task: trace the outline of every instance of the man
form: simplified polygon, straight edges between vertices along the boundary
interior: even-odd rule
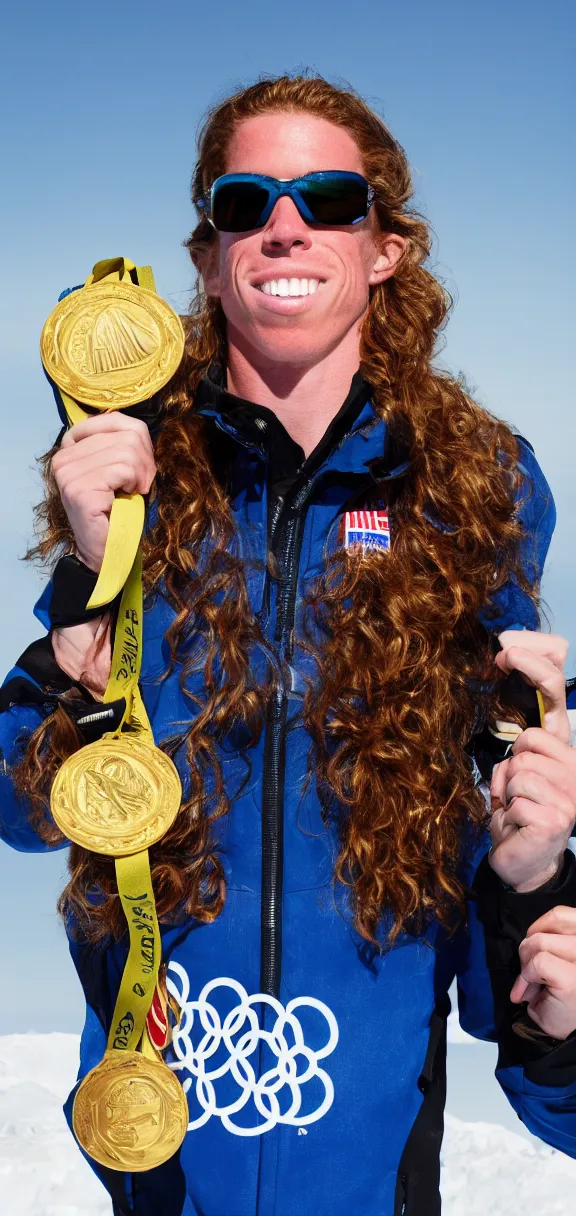
[[[179,1155],[158,1169],[133,1176],[99,1169],[118,1213],[223,1216],[311,1213],[424,1216],[439,1211],[438,1174],[444,1096],[447,990],[456,975],[465,1029],[500,1043],[499,1079],[519,1115],[536,1135],[576,1156],[576,874],[568,840],[576,817],[575,764],[565,706],[562,638],[537,634],[536,591],[553,524],[551,496],[528,444],[489,416],[431,364],[435,335],[447,312],[443,291],[426,268],[428,229],[409,209],[410,179],[404,154],[379,119],[357,97],[316,78],[260,82],[217,107],[203,131],[193,193],[200,220],[188,244],[206,293],[189,325],[185,363],[161,400],[142,411],[93,417],[69,430],[53,455],[44,554],[68,546],[38,611],[51,633],[24,653],[6,686],[3,743],[8,765],[1,812],[4,840],[29,850],[63,843],[45,808],[52,774],[88,736],[82,725],[107,684],[114,612],[84,613],[104,551],[114,492],[151,492],[144,557],[148,597],[141,687],[157,742],[169,748],[181,771],[185,799],[177,822],[151,854],[169,992],[183,1013],[168,1058],[188,1093],[191,1125]],[[63,906],[88,1007],[81,1075],[103,1054],[127,946],[113,876],[107,861],[74,846]],[[507,687],[497,671],[520,673],[543,694],[547,727],[520,731],[511,752],[498,751]],[[486,773],[486,747],[503,760],[493,772],[491,841],[474,754]]]

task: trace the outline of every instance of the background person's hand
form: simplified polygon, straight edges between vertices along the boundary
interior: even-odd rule
[[[544,1032],[556,1039],[563,1040],[576,1029],[576,909],[559,905],[540,918],[529,928],[527,936],[519,947],[521,973],[510,992],[513,1003],[527,1002],[529,1016]]]
[[[153,449],[147,426],[141,421],[116,411],[93,416],[73,426],[64,436],[61,447],[52,459],[52,470],[75,538],[78,557],[96,573],[101,568],[109,527],[110,514],[116,491],[145,494],[149,491],[156,471]]]
[[[567,714],[563,668],[569,645],[562,637],[532,632],[506,631],[499,636],[503,650],[496,656],[496,664],[504,671],[519,670],[529,683],[540,690],[544,699],[546,729],[531,728],[521,733],[515,742],[510,757],[495,767],[490,788],[492,808],[491,830],[492,842],[490,865],[502,880],[522,893],[547,883],[558,871],[576,818],[576,751],[569,747],[570,727]]]

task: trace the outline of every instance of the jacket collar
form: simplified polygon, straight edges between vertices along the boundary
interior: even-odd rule
[[[267,461],[270,480],[275,483],[285,481],[295,493],[299,485],[322,473],[366,474],[376,482],[398,479],[407,472],[409,465],[408,447],[375,412],[371,402],[371,387],[358,371],[353,378],[346,398],[314,451],[305,460],[302,448],[292,439],[272,410],[229,393],[224,386],[224,377],[221,368],[213,367],[200,383],[196,392],[195,408],[239,444]]]

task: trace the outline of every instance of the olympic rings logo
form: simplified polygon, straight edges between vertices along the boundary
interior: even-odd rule
[[[260,1136],[280,1124],[300,1127],[318,1121],[331,1107],[334,1097],[333,1081],[318,1062],[331,1054],[337,1045],[339,1034],[336,1017],[323,1002],[311,997],[294,998],[285,1007],[276,998],[260,993],[250,996],[241,983],[229,978],[214,979],[205,985],[197,1000],[190,1000],[190,981],[184,967],[172,961],[168,968],[167,987],[183,1012],[180,1024],[173,1032],[172,1044],[175,1060],[168,1062],[174,1071],[186,1071],[189,1075],[183,1083],[183,1090],[194,1094],[203,1113],[189,1123],[188,1130],[196,1130],[216,1115],[227,1130],[238,1136]],[[326,1022],[327,1035],[325,1044],[315,1050],[306,1045],[304,1031],[297,1011],[306,1007],[317,1011]],[[303,1087],[315,1078],[324,1096],[313,1110],[300,1113],[303,1103]],[[218,989],[230,989],[239,999],[222,1019],[213,1001]],[[215,1082],[225,1077],[235,1082],[237,1091],[232,1101],[219,1106]],[[248,1126],[233,1119],[251,1100],[262,1121]],[[257,1065],[263,1043],[267,1046],[275,1059],[274,1066],[258,1076]],[[273,1023],[265,1007],[276,1015]],[[192,1040],[193,1027],[195,1031],[196,1046]],[[259,1018],[257,1006],[263,1007]],[[261,1020],[270,1028],[262,1028]]]

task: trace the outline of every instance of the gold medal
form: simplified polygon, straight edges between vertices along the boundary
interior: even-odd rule
[[[127,407],[149,398],[167,383],[178,367],[184,351],[184,333],[181,321],[166,302],[154,292],[134,285],[130,280],[116,281],[106,279],[71,293],[57,304],[44,325],[40,342],[41,358],[47,373],[62,390],[81,403],[103,410]]]
[[[124,857],[147,849],[164,836],[178,814],[182,794],[180,780],[176,767],[167,755],[150,743],[125,733],[118,736],[109,736],[81,748],[63,763],[54,780],[51,796],[51,810],[55,821],[67,838],[92,851],[109,856]]]
[[[107,1052],[101,1063],[84,1078],[76,1094],[73,1110],[73,1125],[75,1134],[81,1146],[94,1160],[109,1168],[131,1172],[148,1170],[165,1162],[178,1150],[186,1134],[189,1118],[187,1100],[175,1075],[163,1062],[145,1057],[138,1052],[130,1051],[125,1053]]]

